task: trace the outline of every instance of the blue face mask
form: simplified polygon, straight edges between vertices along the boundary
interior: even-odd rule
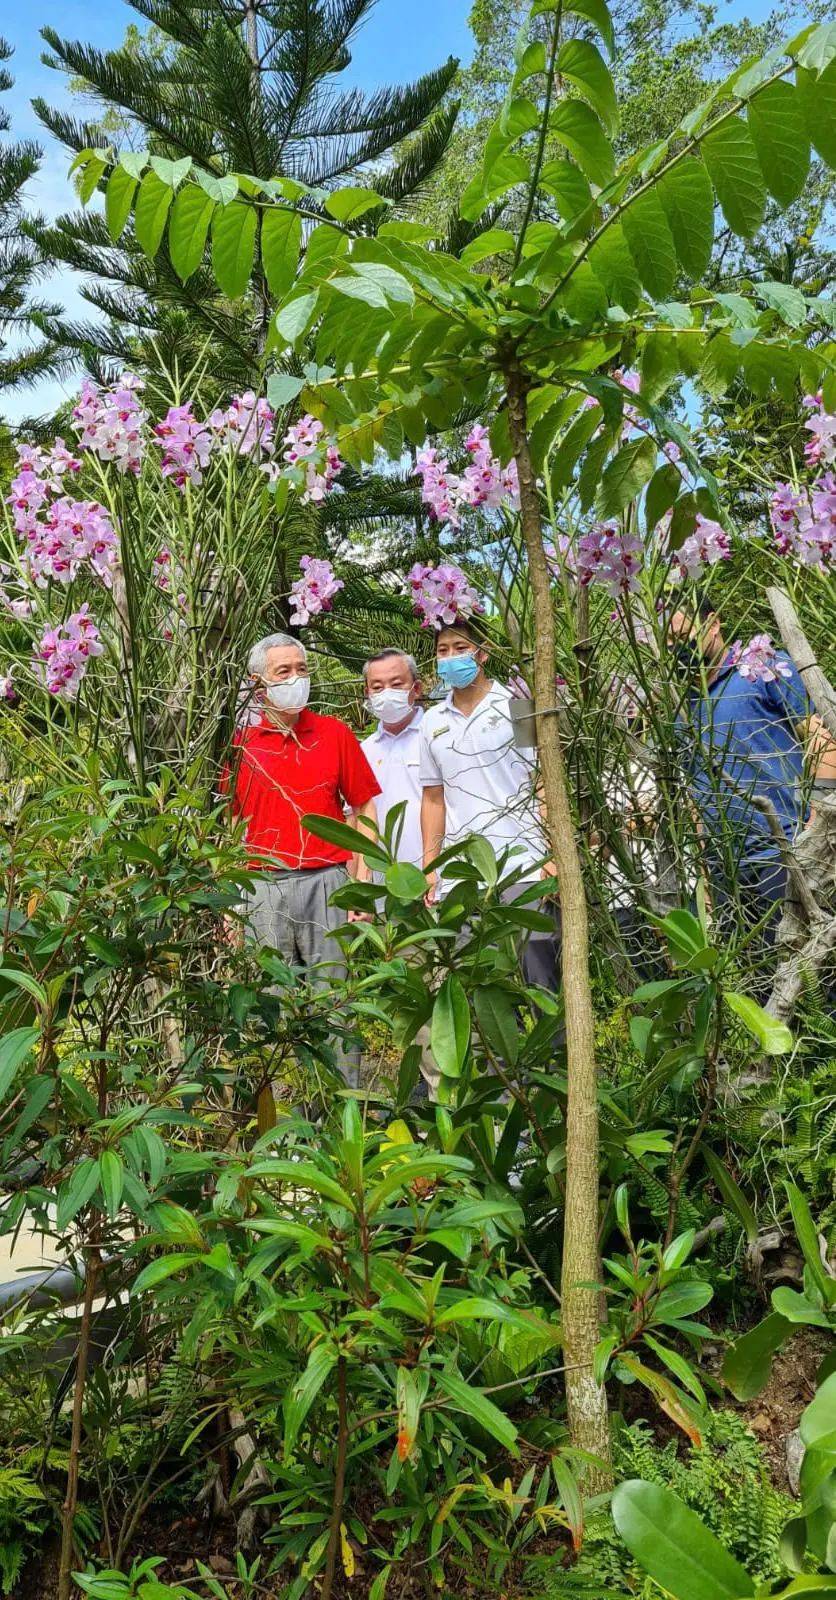
[[[438,659],[437,664],[438,675],[443,685],[453,689],[466,687],[473,683],[478,675],[480,667],[473,654],[468,653],[464,655]]]

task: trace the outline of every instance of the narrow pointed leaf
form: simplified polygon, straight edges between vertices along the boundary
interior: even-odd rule
[[[735,1342],[726,1353],[721,1370],[722,1377],[737,1400],[746,1401],[755,1397],[765,1386],[769,1378],[773,1354],[782,1347],[793,1331],[793,1325],[777,1312],[773,1312]]]
[[[470,1015],[467,997],[460,981],[453,975],[449,975],[443,982],[434,1003],[431,1024],[431,1046],[433,1055],[440,1070],[444,1076],[457,1078],[461,1073],[470,1043]]]
[[[519,1454],[516,1447],[517,1429],[507,1416],[483,1393],[452,1373],[442,1372],[437,1379],[439,1387],[453,1403],[455,1408],[466,1413],[513,1455]]]
[[[284,1450],[285,1460],[292,1453],[303,1422],[310,1408],[336,1364],[337,1352],[332,1345],[321,1344],[314,1347],[309,1356],[306,1368],[290,1389],[286,1391],[283,1409],[285,1425],[284,1438]]]

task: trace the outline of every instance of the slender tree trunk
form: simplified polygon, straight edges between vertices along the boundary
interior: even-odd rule
[[[260,122],[263,114],[263,99],[261,77],[261,65],[259,49],[257,0],[245,0],[243,16],[245,43],[252,70],[252,99]],[[262,357],[266,347],[272,310],[272,304],[263,271],[259,270],[254,277],[253,284],[256,307],[256,332],[258,355]],[[262,222],[259,218],[259,231]]]
[[[562,1320],[569,1427],[573,1444],[596,1454],[608,1465],[588,1481],[591,1491],[604,1486],[608,1478],[609,1434],[606,1393],[593,1376],[593,1356],[600,1334],[598,1293],[594,1286],[598,1276],[598,1103],[586,899],[557,718],[554,714],[556,666],[555,627],[549,570],[543,542],[539,495],[528,440],[525,378],[515,359],[510,359],[505,371],[511,441],[519,477],[522,529],[528,557],[535,633],[534,694],[547,828],[557,874],[562,920],[562,970],[568,1065],[566,1186],[562,1273]]]
[[[99,1260],[98,1250],[94,1248],[88,1255],[83,1306],[78,1345],[72,1417],[70,1447],[65,1497],[62,1509],[62,1533],[57,1600],[70,1600],[74,1545],[74,1522],[77,1505],[83,1416],[83,1406],[91,1339],[93,1308]]]
[[[328,1546],[320,1600],[330,1600],[334,1582],[343,1508],[348,1435],[346,1359],[340,1356],[337,1366],[338,1413],[338,1426],[334,1492]]]

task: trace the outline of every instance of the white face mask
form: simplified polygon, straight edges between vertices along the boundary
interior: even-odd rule
[[[310,692],[310,677],[297,675],[277,684],[266,686],[266,699],[271,706],[280,711],[298,711],[306,706]]]
[[[370,713],[385,724],[393,724],[403,720],[411,709],[410,690],[391,688],[369,694],[366,700],[366,705]]]

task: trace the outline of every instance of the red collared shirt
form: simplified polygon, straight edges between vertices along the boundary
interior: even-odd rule
[[[246,841],[252,853],[251,866],[316,869],[345,863],[350,857],[350,851],[315,837],[301,825],[301,818],[308,813],[344,822],[344,805],[357,810],[381,792],[355,734],[342,721],[303,708],[291,732],[285,732],[266,719],[237,733],[234,743],[239,750],[232,809],[246,820]]]

